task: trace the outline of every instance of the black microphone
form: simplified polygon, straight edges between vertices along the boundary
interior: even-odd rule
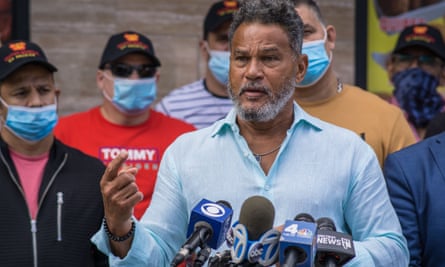
[[[230,227],[231,220],[233,212],[228,202],[224,201],[219,201],[215,203],[206,199],[202,199],[193,209],[190,216],[188,231],[188,238],[182,246],[171,262],[171,266],[177,266],[186,259],[199,247],[205,250],[207,246],[216,249],[225,241],[225,236],[227,231]]]
[[[267,198],[260,196],[252,196],[245,200],[240,211],[239,221],[234,224],[231,230],[232,235],[227,238],[228,247],[231,247],[231,257],[233,263],[243,266],[254,266],[258,265],[267,266],[274,264],[277,260],[279,250],[278,249],[280,232],[273,228],[275,210],[272,203]]]
[[[336,228],[335,224],[331,219],[326,217],[322,217],[317,220],[318,233],[317,234],[317,244],[316,267],[333,267],[342,266],[345,264],[355,256],[355,252],[352,238],[350,235],[338,232],[336,232]]]
[[[314,218],[310,215],[306,213],[301,213],[295,216],[294,220],[287,220],[282,231],[280,241],[280,266],[284,267],[305,266],[309,267],[312,266],[315,252],[315,236],[317,229]]]

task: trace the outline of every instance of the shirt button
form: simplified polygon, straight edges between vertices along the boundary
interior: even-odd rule
[[[271,188],[271,186],[269,185],[265,185],[264,189],[267,191],[269,191]]]

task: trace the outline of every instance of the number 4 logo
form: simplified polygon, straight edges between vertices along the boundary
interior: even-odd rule
[[[293,235],[294,235],[298,233],[298,224],[294,223],[295,224],[292,224],[288,226],[284,229],[284,231]]]

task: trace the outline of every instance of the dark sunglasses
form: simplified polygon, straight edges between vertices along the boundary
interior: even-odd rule
[[[130,76],[134,72],[132,71],[136,70],[140,78],[149,78],[153,77],[156,73],[156,67],[152,65],[146,64],[134,66],[121,63],[117,63],[115,64],[111,64],[107,66],[106,65],[106,69],[112,70],[111,71],[113,75],[114,76],[126,78]]]
[[[392,57],[393,62],[400,65],[407,67],[411,66],[415,60],[417,63],[420,67],[426,66],[425,67],[435,68],[436,67],[440,67],[444,65],[444,62],[438,57],[431,55],[414,55],[404,54],[398,53],[400,54],[394,54]]]

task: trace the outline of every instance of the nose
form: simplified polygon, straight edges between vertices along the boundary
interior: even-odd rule
[[[223,49],[223,51],[229,51],[229,42],[226,42],[224,46],[222,47]]]
[[[245,75],[248,80],[252,80],[252,81],[260,79],[262,79],[264,74],[263,73],[262,66],[261,62],[254,58],[252,58],[252,60],[247,64],[246,69],[246,73]]]
[[[133,69],[130,76],[127,78],[132,79],[139,79],[141,78],[138,73],[136,69],[134,67]]]
[[[418,57],[414,57],[411,63],[410,62],[409,68],[413,68],[420,67],[419,62],[419,57],[417,56]]]
[[[32,88],[32,92],[30,94],[28,104],[29,107],[41,107],[45,105],[45,104],[40,95],[38,92],[37,88]]]

